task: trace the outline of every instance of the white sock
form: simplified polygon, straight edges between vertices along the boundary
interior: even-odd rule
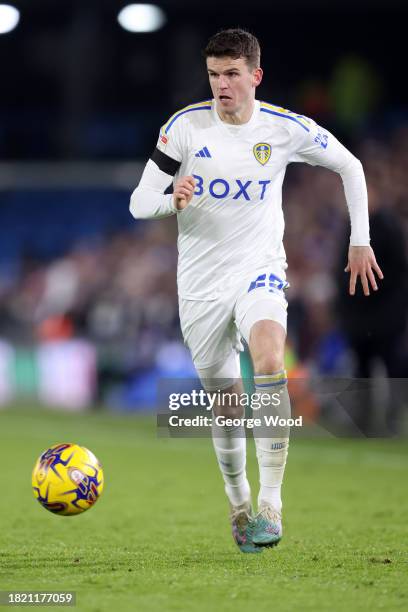
[[[242,504],[250,500],[250,487],[246,475],[246,444],[245,431],[242,426],[230,427],[224,427],[216,424],[213,415],[212,438],[215,451],[218,462],[225,484],[225,491],[232,505],[237,506]]]
[[[268,503],[280,512],[282,508],[281,491],[287,455],[288,451],[289,439],[279,438],[256,438],[255,440],[259,471],[260,488],[258,498],[258,507],[264,502]]]
[[[268,430],[263,426],[260,432],[262,437],[256,435],[256,430],[254,430],[254,436],[259,469],[260,488],[258,498],[258,508],[264,501],[280,512],[282,508],[281,491],[289,445],[289,428],[271,428],[271,437],[268,437]],[[273,405],[271,396],[271,405],[263,407],[254,416],[258,417],[268,414],[277,414],[281,417],[290,418],[290,402],[287,387],[286,371],[282,370],[271,375],[258,375],[254,377],[256,393],[270,395],[279,393],[281,403],[277,407]]]

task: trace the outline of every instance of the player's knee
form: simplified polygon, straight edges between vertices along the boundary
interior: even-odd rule
[[[196,364],[196,369],[204,388],[207,392],[216,393],[218,390],[220,393],[227,392],[236,384],[239,377],[239,364],[237,352],[231,350],[225,359],[213,365],[206,367],[201,367]]]
[[[220,416],[224,417],[228,419],[240,419],[243,417],[244,411],[243,407],[236,392],[232,393],[228,392],[223,392],[225,393],[220,394],[220,399],[216,406],[214,406],[214,412],[216,416]]]
[[[284,362],[283,355],[278,354],[271,352],[267,352],[269,353],[260,354],[253,357],[253,365],[255,374],[271,375],[276,373],[284,369]]]

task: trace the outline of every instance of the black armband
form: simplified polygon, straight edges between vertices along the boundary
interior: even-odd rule
[[[160,170],[169,175],[174,176],[178,170],[181,164],[181,162],[175,160],[159,150],[160,149],[156,148],[151,156],[151,160],[156,163]]]

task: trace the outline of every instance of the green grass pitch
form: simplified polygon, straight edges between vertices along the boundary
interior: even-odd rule
[[[0,410],[0,590],[76,590],[78,610],[86,612],[108,611],[253,611],[323,611],[408,610],[408,441],[380,440],[292,439],[284,486],[284,538],[279,546],[257,555],[241,555],[231,538],[227,516],[227,506],[210,439],[158,439],[153,419],[103,414],[70,415],[33,409]],[[77,517],[58,517],[44,510],[34,499],[31,489],[31,469],[39,453],[55,442],[73,441],[91,448],[104,465],[106,490],[94,508]],[[253,444],[249,444],[248,472],[256,499],[257,470]]]

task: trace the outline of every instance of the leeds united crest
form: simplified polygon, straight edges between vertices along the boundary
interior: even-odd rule
[[[256,159],[261,165],[265,165],[269,160],[271,155],[271,146],[267,143],[259,143],[253,146],[253,153]]]

